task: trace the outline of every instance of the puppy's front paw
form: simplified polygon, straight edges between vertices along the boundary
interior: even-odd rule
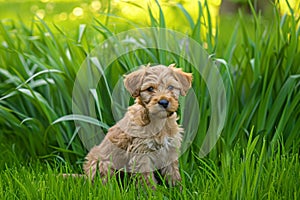
[[[167,182],[170,186],[174,186],[178,185],[181,181],[181,177],[179,171],[176,171],[172,174],[171,174],[166,177]]]
[[[145,185],[152,189],[152,190],[156,190],[157,186],[157,182],[153,174],[154,173],[147,172],[146,173],[138,174],[136,174],[136,178],[138,178],[138,181],[136,183],[138,187],[138,185],[142,185],[146,186]]]

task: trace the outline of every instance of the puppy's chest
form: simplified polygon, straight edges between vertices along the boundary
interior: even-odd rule
[[[144,153],[157,151],[162,150],[168,150],[173,147],[174,148],[179,148],[180,146],[180,139],[181,141],[180,133],[175,134],[177,135],[171,137],[167,135],[161,134],[163,135],[158,135],[154,137],[148,138],[139,138],[137,137],[132,139],[132,143],[128,146],[127,152],[128,151],[132,153]]]

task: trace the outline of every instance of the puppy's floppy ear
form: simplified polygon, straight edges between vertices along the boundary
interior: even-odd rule
[[[140,92],[140,90],[142,83],[144,75],[145,75],[146,69],[147,68],[143,67],[142,68],[127,75],[125,75],[124,84],[125,88],[128,90],[132,97],[136,97],[139,96]]]
[[[182,96],[185,96],[187,92],[191,86],[192,80],[193,78],[191,73],[189,73],[183,72],[181,68],[175,68],[175,64],[172,64],[168,66],[174,71],[174,75],[177,80],[181,85],[180,92]]]

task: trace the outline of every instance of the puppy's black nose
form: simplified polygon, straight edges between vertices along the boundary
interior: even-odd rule
[[[163,99],[159,101],[158,100],[158,104],[162,106],[163,108],[167,108],[169,104],[169,101],[164,99]]]

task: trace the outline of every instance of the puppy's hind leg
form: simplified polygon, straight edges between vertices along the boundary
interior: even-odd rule
[[[89,178],[92,182],[94,182],[97,172],[98,171],[103,184],[107,183],[109,177],[113,176],[114,172],[114,170],[112,167],[112,163],[109,161],[101,161],[97,159],[93,160],[89,160],[84,166],[84,169],[85,173]]]
[[[114,174],[115,171],[113,167],[112,168],[112,163],[109,161],[103,161],[105,162],[100,161],[98,165],[98,168],[101,179],[103,184],[106,184],[108,182],[109,178],[111,178]]]
[[[84,171],[87,176],[89,179],[90,181],[91,179],[92,183],[96,175],[97,170],[98,160],[96,159],[94,160],[88,160],[84,165]]]

